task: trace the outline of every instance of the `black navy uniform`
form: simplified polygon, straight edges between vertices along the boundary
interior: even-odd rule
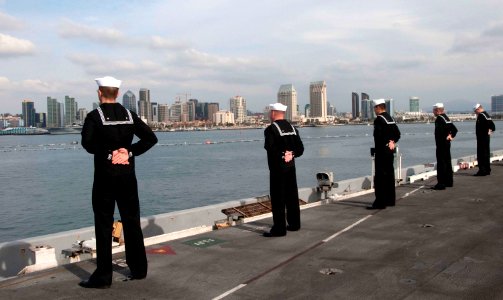
[[[436,148],[437,170],[437,183],[436,187],[438,188],[453,187],[453,175],[452,162],[450,150],[451,146],[451,141],[447,140],[449,133],[453,139],[458,131],[454,124],[449,119],[446,114],[439,114],[435,121],[435,136]]]
[[[478,168],[479,168],[478,175],[489,175],[491,171],[490,164],[490,135],[488,134],[488,130],[495,131],[495,125],[488,113],[483,111],[478,114],[476,122],[477,153]]]
[[[111,245],[113,225],[113,217],[116,201],[119,210],[124,231],[126,254],[126,260],[133,277],[141,278],[147,275],[147,262],[140,221],[140,213],[137,182],[135,171],[135,157],[144,153],[157,143],[157,138],[150,128],[133,112],[126,109],[119,103],[103,103],[96,109],[90,112],[86,117],[82,132],[82,145],[89,153],[94,154],[94,164],[95,168],[92,195],[92,202],[94,214],[97,245],[97,268],[90,278],[90,282],[107,285],[111,285],[112,277],[112,260]],[[125,147],[129,153],[129,165],[112,164],[112,151]],[[138,142],[131,144],[135,135],[139,138]]]
[[[270,193],[274,224],[270,232],[275,235],[286,235],[286,222],[292,230],[296,230],[300,229],[300,212],[298,190],[296,177],[295,158],[286,164],[283,158],[285,151],[293,151],[294,157],[300,157],[305,150],[297,129],[292,126],[287,120],[277,120],[267,127],[264,132],[265,139],[265,143],[264,147],[267,152],[269,171],[270,169]],[[285,223],[285,209],[286,207],[286,221]]]
[[[384,208],[387,206],[394,206],[396,198],[395,189],[395,183],[394,156],[395,150],[390,150],[388,145],[391,139],[395,144],[399,141],[401,134],[399,129],[394,119],[386,112],[382,112],[374,119],[374,134],[373,132],[375,147],[375,175],[374,180],[375,194],[376,198],[372,206],[375,208]]]

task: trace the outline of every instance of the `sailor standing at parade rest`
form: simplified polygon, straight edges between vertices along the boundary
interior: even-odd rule
[[[112,282],[112,251],[111,247],[115,205],[117,203],[124,230],[126,261],[131,272],[130,279],[144,279],[147,274],[147,261],[140,221],[140,212],[137,182],[135,171],[135,157],[144,153],[157,143],[157,138],[150,128],[134,113],[115,101],[119,93],[120,81],[110,76],[94,79],[99,87],[97,93],[101,105],[87,115],[82,131],[82,146],[90,153],[94,155],[94,180],[92,192],[92,203],[94,215],[97,253],[97,267],[88,280],[80,282],[79,285],[86,288],[109,288]],[[135,135],[140,139],[132,144]]]
[[[445,190],[446,187],[453,187],[453,175],[452,162],[450,150],[451,146],[451,142],[455,137],[458,131],[457,129],[444,112],[444,103],[436,103],[433,107],[433,113],[436,117],[435,124],[435,134],[436,152],[437,166],[436,164],[437,172],[437,184],[431,189],[438,190]]]
[[[265,142],[264,147],[267,152],[268,165],[270,172],[270,194],[273,218],[273,225],[270,231],[263,234],[266,237],[274,237],[286,235],[286,231],[297,231],[301,228],[299,199],[296,175],[295,158],[300,157],[305,150],[297,129],[292,126],[288,121],[284,119],[287,106],[280,103],[274,103],[269,106],[271,124],[264,130]]]
[[[476,104],[474,107],[474,112],[477,114],[476,125],[477,153],[478,171],[474,176],[485,176],[490,175],[491,171],[490,164],[490,136],[495,129],[495,125],[488,113],[484,110],[481,104]]]
[[[395,206],[396,195],[395,190],[394,157],[396,144],[399,140],[401,135],[395,121],[386,110],[385,99],[377,99],[373,101],[376,117],[374,121],[374,134],[373,132],[375,147],[375,174],[374,178],[375,196],[375,200],[371,206],[366,209],[384,209],[388,206]]]

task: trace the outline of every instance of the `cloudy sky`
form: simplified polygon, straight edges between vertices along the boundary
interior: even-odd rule
[[[360,0],[251,0],[102,1],[0,0],[0,112],[20,113],[22,99],[34,100],[37,111],[45,113],[47,95],[63,101],[66,94],[75,97],[81,107],[91,108],[91,103],[97,100],[94,78],[109,75],[123,80],[122,93],[130,89],[137,95],[140,88],[150,88],[152,101],[171,104],[181,95],[207,102],[219,102],[223,110],[229,107],[229,98],[236,95],[245,96],[249,110],[261,111],[265,105],[275,101],[280,84],[293,84],[297,90],[299,106],[303,107],[308,101],[309,82],[326,80],[329,102],[340,111],[350,111],[351,91],[366,92],[373,98],[394,98],[398,109],[407,110],[409,96],[420,96],[420,106],[427,111],[434,102],[444,101],[451,109],[468,109],[475,101],[489,105],[491,95],[503,94],[503,0],[412,0],[408,1]]]

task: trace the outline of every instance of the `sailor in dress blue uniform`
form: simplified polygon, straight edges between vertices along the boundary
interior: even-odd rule
[[[140,212],[137,183],[135,172],[135,157],[141,155],[157,143],[157,138],[150,128],[133,112],[129,111],[116,101],[121,81],[109,76],[95,79],[99,87],[98,94],[100,106],[87,115],[82,131],[82,145],[89,153],[94,155],[94,180],[92,192],[92,203],[94,215],[96,240],[97,244],[97,268],[89,279],[80,283],[81,287],[92,288],[105,288],[110,287],[112,280],[112,257],[111,248],[115,203],[117,203],[124,230],[126,260],[131,272],[131,279],[144,279],[147,274],[147,262],[142,231],[140,224]],[[132,144],[135,135],[140,139]]]

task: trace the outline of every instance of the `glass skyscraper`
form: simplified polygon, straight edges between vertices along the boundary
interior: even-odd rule
[[[418,112],[420,111],[419,106],[419,98],[417,97],[410,97],[409,102],[409,111],[412,112]]]
[[[310,118],[318,118],[320,122],[325,122],[327,118],[327,89],[325,81],[319,81],[315,82],[311,82],[310,87]]]
[[[352,92],[352,115],[353,119],[354,119],[358,118],[360,113],[359,102],[359,97],[358,93]]]
[[[136,113],[137,112],[136,105],[136,97],[133,92],[132,93],[129,89],[123,96],[123,98],[122,105],[127,109]]]
[[[290,121],[293,121],[297,116],[297,93],[293,85],[291,84],[283,84],[285,85],[281,85],[277,94],[277,101],[282,104],[287,106],[287,109],[285,114],[285,118]]]
[[[500,114],[503,113],[503,95],[499,95],[495,96],[492,96],[491,99],[491,113],[496,113]]]
[[[27,127],[35,127],[36,123],[36,118],[35,116],[36,114],[34,106],[34,102],[33,102],[29,100],[23,100],[22,105],[22,113],[24,121],[24,126]]]

